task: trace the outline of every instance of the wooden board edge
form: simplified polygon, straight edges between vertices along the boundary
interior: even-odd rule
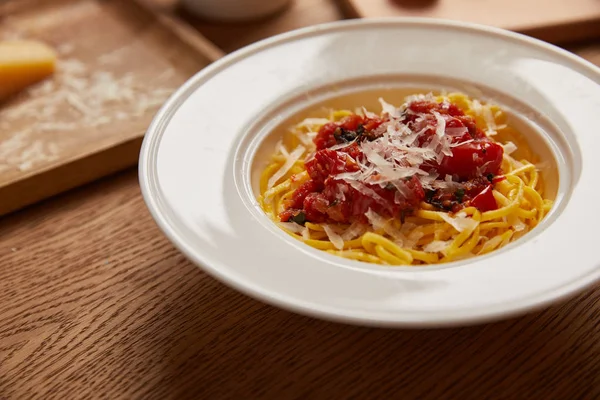
[[[550,26],[542,26],[523,29],[504,29],[525,35],[554,44],[563,45],[572,42],[600,38],[600,15],[596,16],[590,16],[586,19],[578,20]],[[370,18],[363,15],[360,10],[352,0],[333,0],[346,19],[366,18]]]
[[[137,164],[141,147],[143,136],[138,136],[109,147],[81,156],[66,163],[20,180],[16,180],[0,188],[0,216],[10,213],[66,191],[122,170]]]
[[[592,40],[600,38],[600,17],[579,21],[575,21],[559,25],[555,25],[551,27],[537,27],[516,32],[539,39],[553,44],[562,45],[585,40]],[[561,33],[557,33],[559,30]]]
[[[350,19],[358,18],[362,18],[362,16],[358,9],[354,4],[353,0],[334,0],[334,2],[345,18]]]
[[[211,63],[223,57],[226,53],[209,40],[196,29],[181,19],[171,15],[155,10],[142,0],[128,0],[141,10],[154,16],[161,25],[175,34],[178,38],[189,46],[205,56]]]

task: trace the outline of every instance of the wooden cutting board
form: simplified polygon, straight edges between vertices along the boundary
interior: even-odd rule
[[[42,40],[57,50],[59,57],[56,75],[0,105],[0,215],[76,186],[135,164],[144,133],[156,111],[174,90],[193,74],[221,56],[221,52],[191,28],[176,21],[156,14],[135,0],[10,0],[0,3],[0,39],[27,38]]]
[[[542,1],[532,0],[377,0],[338,0],[350,17],[378,17],[407,16],[440,18],[472,22],[494,26],[519,32],[544,40],[555,43],[564,43],[570,41],[596,37],[600,37],[600,0],[548,0]]]

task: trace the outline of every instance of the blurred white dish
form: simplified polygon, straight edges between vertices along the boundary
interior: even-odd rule
[[[595,159],[600,152],[600,69],[561,49],[527,37],[497,29],[462,23],[427,19],[349,20],[308,28],[274,37],[233,53],[198,73],[179,89],[162,108],[147,132],[140,157],[140,181],[145,201],[159,226],[178,248],[205,271],[242,292],[269,303],[304,314],[351,323],[390,326],[445,326],[487,321],[529,311],[579,291],[600,278],[600,257],[596,249],[600,198]],[[286,235],[265,216],[256,201],[249,178],[257,145],[273,128],[277,122],[324,97],[347,91],[392,85],[417,74],[422,80],[442,78],[464,83],[464,92],[477,85],[516,99],[535,112],[532,118],[549,119],[554,128],[540,133],[553,151],[559,169],[560,179],[554,209],[532,233],[505,248],[485,256],[439,266],[403,268],[377,266],[338,258],[311,248]]]

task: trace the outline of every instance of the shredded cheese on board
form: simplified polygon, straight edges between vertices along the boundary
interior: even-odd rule
[[[116,123],[124,123],[152,113],[162,104],[180,83],[174,80],[175,70],[171,68],[167,69],[159,76],[152,76],[152,85],[148,84],[150,77],[129,72],[115,72],[122,69],[117,62],[112,65],[97,63],[86,63],[72,56],[75,47],[67,43],[57,47],[59,54],[55,72],[53,76],[28,88],[0,107],[0,172],[15,173],[19,171],[28,171],[40,165],[59,159],[62,153],[73,147],[77,143],[91,140],[96,131]]]

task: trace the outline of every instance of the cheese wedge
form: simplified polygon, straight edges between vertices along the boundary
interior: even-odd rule
[[[55,52],[49,47],[41,42],[26,40],[14,40],[10,41],[0,41],[0,102],[30,85],[40,81],[51,75],[54,71],[57,57]]]

